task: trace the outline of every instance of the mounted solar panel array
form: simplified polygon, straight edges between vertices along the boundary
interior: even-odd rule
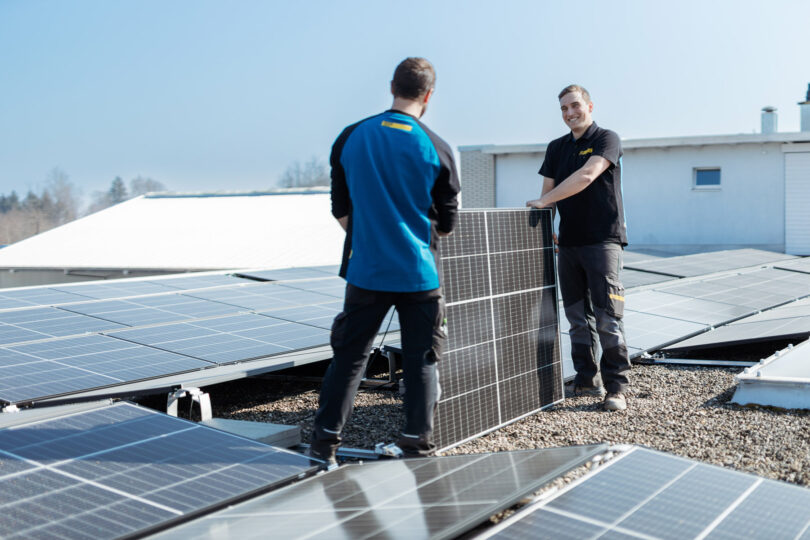
[[[449,447],[538,411],[562,399],[562,374],[560,357],[555,276],[550,212],[523,210],[460,211],[458,225],[453,235],[442,239],[439,248],[441,275],[447,309],[447,343],[439,367],[442,391],[436,414],[435,437],[439,448]]]
[[[810,490],[792,485],[693,461],[634,446],[629,452],[615,459],[551,498],[519,512],[482,537],[486,538],[531,539],[631,538],[674,539],[807,538],[810,533]]]
[[[747,317],[730,323],[694,337],[677,343],[664,350],[671,352],[729,346],[762,341],[785,339],[805,339],[810,336],[810,299],[804,299]]]
[[[269,536],[281,538],[417,538],[448,539],[458,537],[556,477],[584,463],[605,450],[605,445],[587,446],[389,461],[348,465],[168,530],[154,538],[216,538],[263,539]]]
[[[794,256],[781,253],[752,249],[741,249],[718,252],[713,252],[650,260],[643,260],[636,262],[625,262],[625,268],[658,273],[678,277],[691,277],[710,274],[738,269],[765,265],[795,258]]]
[[[97,409],[0,429],[0,537],[7,539],[50,538],[115,538],[144,534],[182,519],[225,506],[234,501],[285,484],[314,471],[309,458],[125,403]]]
[[[810,273],[810,257],[803,257],[774,264],[774,268],[789,270],[797,272]]]
[[[97,300],[56,291],[57,297],[46,287],[5,291],[21,299],[32,299],[29,304],[43,298],[74,299],[54,307],[22,307],[0,310],[0,402],[26,404],[96,389],[110,388],[112,393],[122,385],[137,382],[139,390],[143,390],[143,381],[153,380],[161,388],[159,379],[186,373],[194,379],[205,378],[194,373],[215,367],[279,356],[281,361],[265,365],[265,371],[286,367],[285,356],[299,353],[295,364],[329,359],[328,345],[331,322],[342,307],[342,300],[337,296],[337,278],[325,277],[292,281],[295,287],[276,282],[260,283],[228,277],[230,285],[222,285],[222,274],[154,279],[193,287],[180,293],[177,286],[160,288],[159,295],[151,282],[134,280],[109,283],[83,283],[73,287],[85,294],[106,298]],[[393,316],[382,328],[380,333],[396,333],[399,321]],[[126,296],[118,299],[107,298],[113,291]],[[317,359],[306,351],[323,349]],[[216,377],[226,376],[220,368]]]

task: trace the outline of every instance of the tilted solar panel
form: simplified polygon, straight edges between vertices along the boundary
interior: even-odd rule
[[[810,528],[810,490],[803,488],[646,449],[635,447],[625,454],[546,501],[520,512],[480,538],[536,539],[623,538],[687,539],[792,538],[806,538]]]
[[[605,445],[586,446],[388,461],[348,465],[166,531],[156,538],[221,538],[225,536],[242,540],[265,538],[340,538],[353,539],[380,538],[416,538],[447,539],[456,538],[554,478],[604,452]]]
[[[447,308],[447,344],[439,368],[442,393],[437,407],[435,435],[439,448],[446,448],[540,410],[562,399],[562,371],[560,358],[555,277],[550,211],[521,210],[462,211],[454,234],[441,240],[439,248],[441,275]]]
[[[300,455],[125,403],[0,429],[0,535],[5,539],[53,538],[116,538],[146,533],[180,520],[288,482],[313,471],[308,459]]]

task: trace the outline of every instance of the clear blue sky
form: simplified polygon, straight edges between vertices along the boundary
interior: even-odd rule
[[[426,56],[438,72],[437,91],[424,121],[452,145],[543,143],[566,132],[558,112],[557,91],[573,81],[585,85],[593,95],[596,121],[627,138],[758,132],[763,105],[779,107],[779,131],[799,130],[798,102],[804,98],[810,78],[810,3],[805,0],[747,1],[483,1],[393,1],[27,0],[0,0],[0,192],[40,190],[53,167],[62,168],[87,196],[107,188],[114,177],[152,176],[174,190],[258,190],[272,187],[289,163],[315,156],[326,160],[332,142],[344,126],[390,106],[389,82],[395,66],[405,56]]]

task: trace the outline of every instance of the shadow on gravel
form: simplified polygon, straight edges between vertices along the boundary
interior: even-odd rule
[[[700,408],[741,408],[741,407],[730,402],[736,389],[736,385],[732,385],[722,392],[705,401],[701,404]]]

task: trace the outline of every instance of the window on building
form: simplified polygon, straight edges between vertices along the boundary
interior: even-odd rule
[[[721,172],[720,168],[696,168],[694,171],[694,189],[720,189],[721,183]]]

